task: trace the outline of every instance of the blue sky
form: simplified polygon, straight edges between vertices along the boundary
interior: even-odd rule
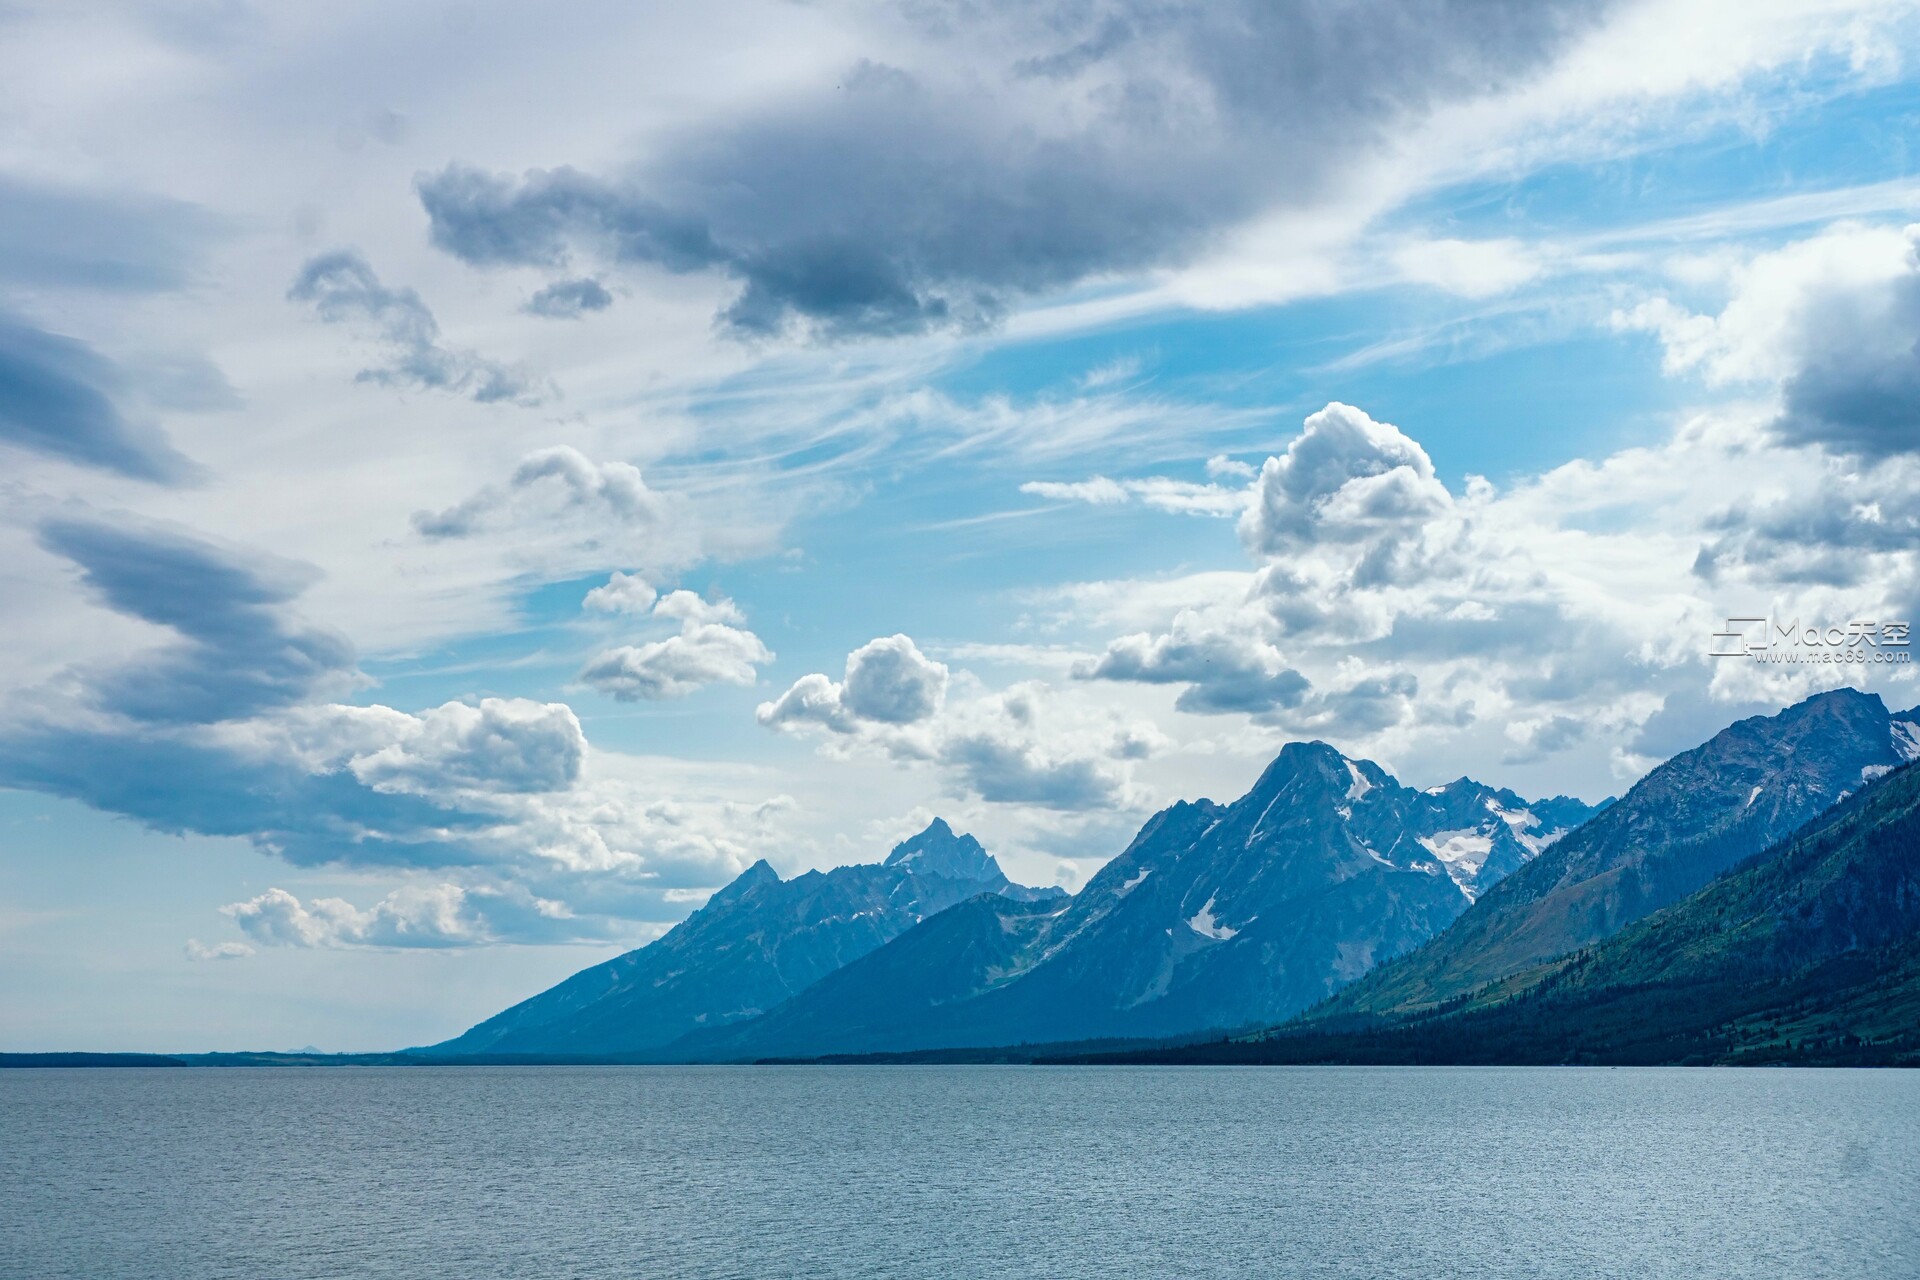
[[[1907,3],[1524,4],[921,6],[746,4],[698,14],[589,3],[555,23],[531,6],[190,3],[9,5],[0,33],[0,1049],[386,1048],[441,1039],[563,975],[658,934],[760,856],[786,874],[874,857],[937,814],[979,835],[1017,880],[1078,886],[1164,803],[1238,794],[1286,740],[1319,737],[1424,786],[1458,777],[1597,800],[1730,721],[1844,680],[1920,703],[1907,666],[1769,667],[1707,656],[1723,617],[1906,620],[1920,603],[1920,179],[1914,175],[1920,15]]]

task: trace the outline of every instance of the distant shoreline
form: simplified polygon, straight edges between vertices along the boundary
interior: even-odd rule
[[[1293,1067],[1498,1068],[1503,1067],[1620,1069],[1682,1067],[1697,1069],[1913,1069],[1913,1061],[1868,1060],[1845,1063],[1826,1061],[1714,1062],[1549,1062],[1539,1061],[1409,1062],[1404,1060],[1286,1061],[1233,1060],[1226,1057],[1107,1054],[1072,1055],[1053,1047],[1044,1053],[995,1050],[832,1056],[808,1059],[772,1059],[749,1062],[663,1062],[657,1059],[600,1057],[578,1058],[512,1056],[433,1057],[411,1054],[282,1054],[259,1052],[176,1054],[90,1052],[0,1053],[0,1069],[231,1068],[477,1067],[686,1066],[921,1066],[947,1065],[1151,1067]]]

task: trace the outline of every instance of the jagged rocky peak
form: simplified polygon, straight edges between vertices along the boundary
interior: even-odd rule
[[[889,866],[903,866],[919,874],[936,875],[950,879],[968,881],[997,881],[1004,878],[1001,868],[971,834],[956,834],[944,819],[935,818],[925,829],[895,846],[884,862]]]
[[[1314,779],[1331,783],[1350,782],[1350,766],[1358,765],[1324,740],[1287,742],[1254,785],[1253,793],[1270,793],[1298,780]]]
[[[1349,758],[1332,745],[1318,740],[1288,742],[1235,808],[1277,816],[1279,810],[1321,809],[1325,803],[1344,810],[1381,789],[1399,790],[1397,782],[1374,762]]]
[[[1312,838],[1333,838],[1328,823],[1343,829],[1373,861],[1396,868],[1446,874],[1468,902],[1600,809],[1564,796],[1540,803],[1466,777],[1415,792],[1373,761],[1350,757],[1323,741],[1287,743],[1246,797],[1236,803],[1236,829],[1249,847]]]
[[[1920,705],[1916,707],[1893,715],[1890,724],[1893,749],[1903,762],[1911,762],[1920,758]]]
[[[712,895],[707,905],[723,904],[747,897],[757,889],[782,883],[781,878],[765,858],[760,858],[732,881]]]

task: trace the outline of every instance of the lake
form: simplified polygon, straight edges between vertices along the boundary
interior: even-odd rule
[[[1089,1068],[903,1067],[134,1069],[0,1071],[0,1275],[37,1280],[131,1278],[912,1276],[1649,1277],[1920,1277],[1920,1072],[1657,1069]]]

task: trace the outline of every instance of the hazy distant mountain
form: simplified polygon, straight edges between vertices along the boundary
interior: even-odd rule
[[[674,1048],[687,1057],[784,1056],[1160,1034],[1277,1021],[1446,928],[1487,886],[1530,859],[1594,810],[1566,797],[1537,805],[1466,779],[1424,792],[1403,786],[1373,762],[1350,760],[1323,742],[1287,746],[1246,796],[1232,804],[1180,803],[1162,812],[1070,902],[1034,904],[980,898],[928,920],[754,1021],[691,1036]]]
[[[1506,985],[1487,999],[1542,976],[1541,963],[1579,949],[1691,894],[1739,861],[1770,846],[1869,781],[1920,754],[1920,714],[1890,715],[1879,696],[1844,688],[1812,697],[1774,716],[1745,719],[1653,770],[1617,803],[1481,897],[1452,927],[1415,953],[1378,969],[1312,1016],[1337,1022],[1417,1012],[1502,979]]]
[[[458,1038],[422,1051],[434,1054],[606,1055],[644,1053],[694,1030],[746,1019],[770,1009],[920,922],[978,894],[1004,895],[1012,902],[1063,900],[1064,891],[1015,886],[971,835],[957,835],[938,818],[924,831],[895,847],[883,863],[850,865],[782,880],[765,860],[758,861],[687,919],[647,946],[596,965],[476,1026]]]
[[[1739,1063],[1920,1064],[1920,767],[1907,767],[1871,784],[1794,835],[1693,895],[1547,967],[1536,984],[1514,999],[1417,1016],[1356,1031],[1321,1033],[1302,1023],[1263,1038],[1132,1054],[1130,1060],[1205,1062],[1543,1063]]]

